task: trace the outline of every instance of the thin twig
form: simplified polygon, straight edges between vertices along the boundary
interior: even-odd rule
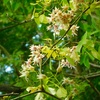
[[[100,76],[100,72],[96,72],[94,73],[90,73],[86,75],[80,75],[70,74],[66,74],[67,77],[75,77],[80,79],[84,79],[84,77],[88,78],[86,79],[93,78]]]
[[[100,65],[95,65],[97,64],[90,63],[91,66],[98,68],[100,68]]]

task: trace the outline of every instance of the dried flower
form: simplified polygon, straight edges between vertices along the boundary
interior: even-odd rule
[[[63,79],[63,83],[61,84],[68,84],[72,85],[76,83],[71,79],[67,78],[64,77]]]

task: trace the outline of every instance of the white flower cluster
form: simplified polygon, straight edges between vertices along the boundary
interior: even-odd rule
[[[21,74],[20,78],[21,77],[25,77],[26,81],[27,80],[29,79],[27,78],[30,72],[34,72],[35,70],[33,66],[36,65],[40,65],[42,62],[42,58],[45,56],[42,54],[41,53],[42,46],[36,46],[32,45],[30,48],[31,53],[30,58],[20,67],[22,67],[22,71],[20,72]]]
[[[74,68],[75,70],[75,67],[71,65],[67,59],[62,59],[61,61],[61,65],[62,67],[66,67],[66,66],[71,69]]]
[[[62,10],[60,10],[55,7],[55,8],[50,15],[50,17],[48,17],[48,20],[51,25],[50,24],[47,28],[47,30],[50,30],[56,34],[59,35],[60,31],[61,30],[65,30],[66,32],[68,28],[70,24],[70,23],[74,17],[76,15],[74,13],[76,12],[73,10],[68,10],[68,6],[64,6],[63,8],[62,6]],[[72,32],[72,35],[76,35],[76,30],[77,32],[79,27],[77,25],[73,25],[71,28]]]
[[[25,77],[26,80],[29,80],[27,78],[30,72],[34,72],[35,71],[33,66],[31,66],[32,60],[32,58],[30,58],[20,67],[22,67],[22,71],[20,72],[21,74],[20,78],[21,77]]]
[[[40,53],[42,48],[42,46],[36,46],[32,45],[30,48],[31,52],[31,55],[30,55],[33,59],[33,64],[36,65],[40,65],[43,57],[44,57],[44,55]]]
[[[78,61],[79,63],[80,57],[76,51],[77,46],[73,46],[72,48],[67,48],[66,51],[67,51],[64,57],[69,56],[72,61],[75,61],[72,63],[76,64]],[[62,59],[59,63],[59,67],[58,65],[57,72],[63,71],[62,70],[63,67],[68,67],[68,68],[77,70],[74,64],[73,66],[67,59],[68,58],[66,58]]]
[[[73,68],[76,69],[75,66],[71,65],[67,59],[62,59],[60,63],[59,64],[58,69],[57,67],[57,72],[61,72],[63,67],[67,67],[71,69]]]

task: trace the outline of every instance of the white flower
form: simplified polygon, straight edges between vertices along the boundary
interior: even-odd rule
[[[21,73],[20,77],[25,77],[25,80],[28,81],[28,78],[27,78],[29,74],[29,71],[23,71],[19,72]]]
[[[76,32],[77,31],[78,31],[79,26],[75,25],[74,24],[71,28],[72,32],[72,35],[77,35]]]
[[[41,74],[37,75],[38,79],[41,79],[39,80],[44,79],[46,78],[46,75],[44,74]]]

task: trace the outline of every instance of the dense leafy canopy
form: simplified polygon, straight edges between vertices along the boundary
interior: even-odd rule
[[[100,96],[100,1],[98,0],[0,0],[0,100],[99,100]]]

